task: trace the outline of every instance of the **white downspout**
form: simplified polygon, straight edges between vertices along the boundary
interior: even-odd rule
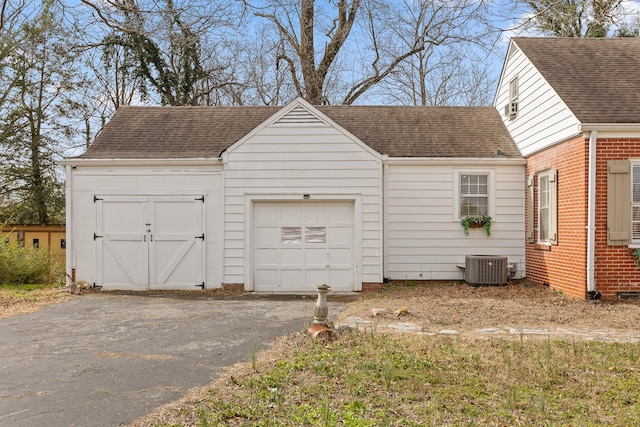
[[[73,233],[74,222],[73,221],[73,206],[72,202],[73,196],[73,180],[74,166],[68,164],[65,166],[66,180],[65,193],[66,199],[65,203],[66,239],[66,252],[65,256],[66,266],[66,285],[71,286],[73,279],[73,272],[76,267],[74,261],[74,254],[76,250]]]
[[[594,270],[595,266],[595,228],[596,206],[596,156],[597,130],[591,130],[589,139],[588,172],[588,183],[587,240],[587,289],[589,297],[595,296],[595,274]]]

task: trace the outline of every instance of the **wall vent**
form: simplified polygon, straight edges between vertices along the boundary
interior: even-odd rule
[[[619,299],[640,299],[640,292],[638,291],[624,291],[620,292],[616,292],[618,293],[616,294]]]
[[[308,110],[301,106],[297,106],[290,111],[274,123],[274,125],[282,126],[309,125],[326,125],[326,123],[308,111]]]
[[[508,261],[507,257],[483,255],[468,255],[465,259],[465,280],[468,284],[473,286],[488,285],[504,285],[508,283],[509,271]]]

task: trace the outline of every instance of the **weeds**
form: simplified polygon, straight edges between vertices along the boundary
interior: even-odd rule
[[[241,381],[228,382],[227,390],[211,389],[212,397],[206,403],[206,411],[195,413],[199,420],[216,420],[217,425],[295,426],[304,425],[364,427],[382,425],[530,425],[534,426],[569,425],[609,426],[640,425],[640,371],[637,367],[640,344],[617,344],[546,339],[537,340],[497,339],[473,342],[449,337],[402,337],[355,331],[330,342],[309,340],[295,346],[275,361],[261,367],[260,372],[254,370]]]
[[[50,255],[47,250],[28,247],[23,247],[11,242],[7,235],[0,233],[0,284],[23,285],[29,283],[62,283],[64,279],[64,263],[60,260]]]

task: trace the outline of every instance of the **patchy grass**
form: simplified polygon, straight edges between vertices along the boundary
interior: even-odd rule
[[[364,295],[340,314],[341,319],[354,316],[375,322],[369,329],[344,332],[334,341],[314,341],[300,333],[277,340],[272,349],[251,357],[251,363],[235,365],[209,386],[193,390],[183,398],[135,421],[132,426],[408,426],[429,425],[482,426],[617,426],[640,425],[640,342],[605,343],[556,336],[480,335],[473,331],[485,327],[538,327],[550,330],[608,331],[612,336],[633,333],[640,318],[639,304],[607,303],[572,300],[547,288],[521,282],[502,287],[475,288],[449,282],[385,286],[384,292]],[[417,323],[425,333],[383,333],[382,324],[399,321]],[[443,326],[460,331],[458,335],[437,334]],[[399,308],[405,313],[400,320],[395,313]]]
[[[48,305],[66,300],[73,297],[67,292],[62,292],[60,286],[55,284],[32,284],[14,285],[0,284],[0,319],[8,317],[13,315],[34,312]]]
[[[493,425],[502,426],[524,425],[537,426],[617,426],[640,425],[640,344],[632,344],[512,339],[470,340],[439,336],[391,335],[353,331],[332,342],[313,340],[297,335],[280,340],[255,369],[232,369],[215,383],[135,424],[159,426],[382,426],[454,425],[459,426]]]

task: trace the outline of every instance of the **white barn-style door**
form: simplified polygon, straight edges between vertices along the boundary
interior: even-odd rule
[[[314,292],[318,284],[329,284],[333,292],[338,291],[349,292],[354,290],[354,205],[352,201],[310,202],[255,202],[253,208],[253,278],[254,290],[264,292]]]
[[[154,289],[195,289],[202,288],[204,283],[203,263],[205,237],[202,230],[203,198],[194,196],[96,196],[97,230],[95,234],[97,262],[96,274],[98,287],[139,290]]]

